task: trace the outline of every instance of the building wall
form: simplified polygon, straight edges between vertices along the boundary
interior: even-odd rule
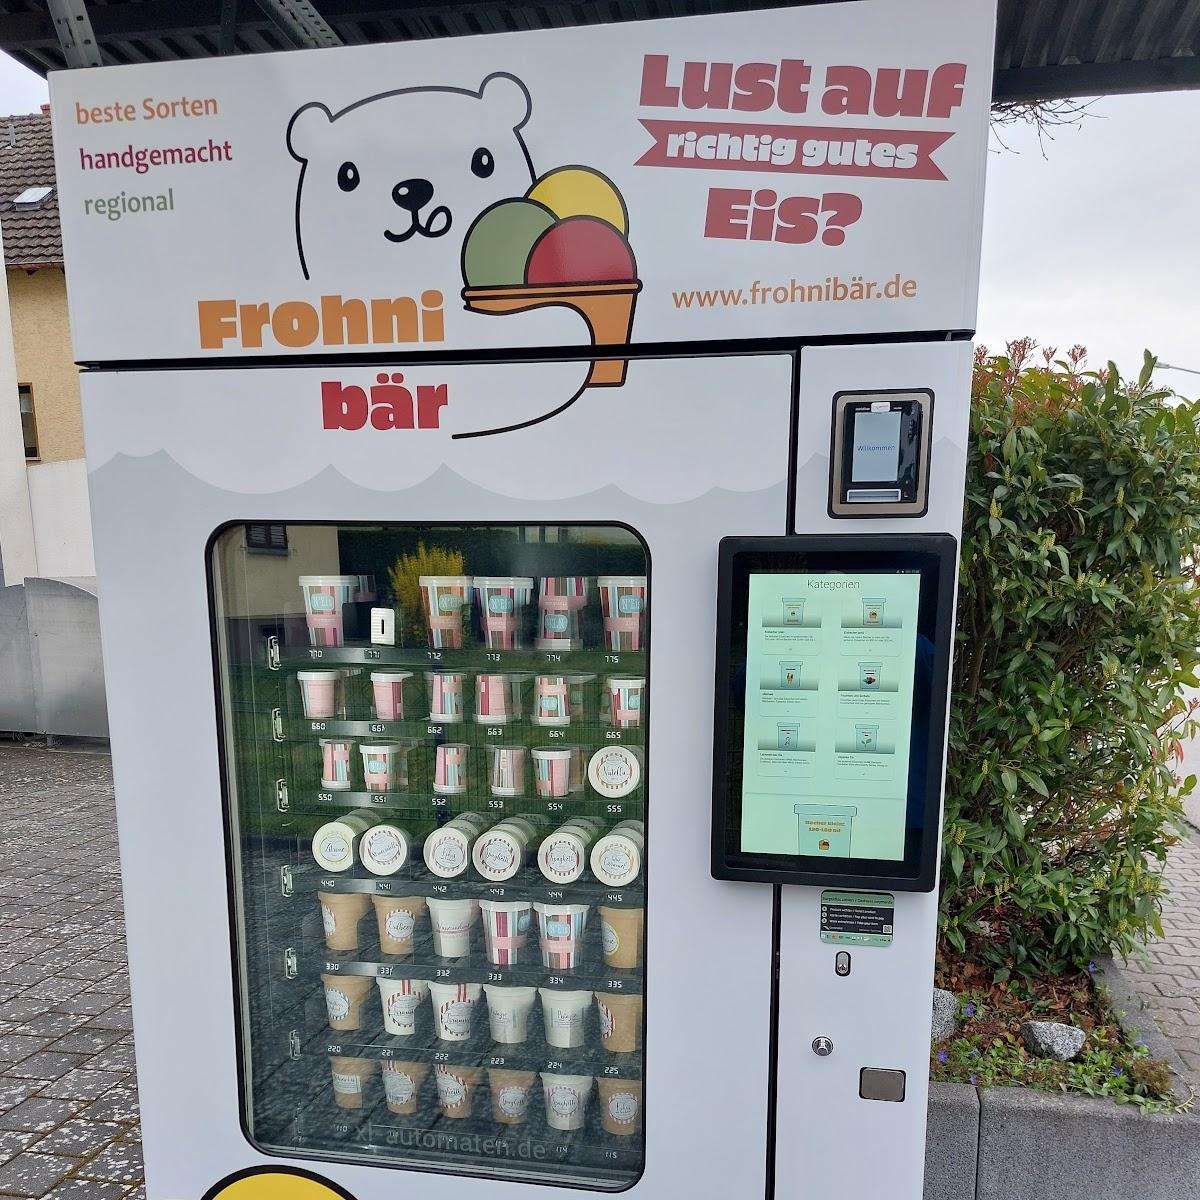
[[[94,577],[95,573],[86,467],[82,457],[55,462],[30,463],[28,467],[28,488],[33,520],[38,574],[45,577],[58,578]]]
[[[74,363],[67,309],[65,278],[61,265],[35,268],[9,267],[7,273],[18,383],[32,385],[41,463],[49,463],[82,458],[84,454],[78,373]],[[83,521],[88,521],[87,508],[83,509]],[[50,573],[39,563],[42,574]]]

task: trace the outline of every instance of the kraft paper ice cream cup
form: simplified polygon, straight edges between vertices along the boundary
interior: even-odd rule
[[[383,877],[390,877],[402,869],[409,859],[414,843],[413,835],[400,826],[389,822],[384,822],[373,827],[359,839],[358,850],[360,863],[372,874]]]
[[[562,970],[574,969],[583,953],[583,933],[586,926],[589,910],[589,905],[558,902],[535,902],[534,906],[543,966]]]
[[[536,748],[530,751],[534,769],[535,792],[539,797],[552,798],[564,797],[569,794],[571,750],[567,749]]]
[[[529,930],[532,923],[532,904],[526,900],[502,901],[480,900],[487,957],[490,963],[500,966],[511,966],[523,961],[526,955]]]
[[[313,575],[299,577],[299,585],[303,595],[310,644],[315,647],[338,647],[344,645],[343,618],[343,607],[351,603],[358,581],[358,577],[349,575]]]
[[[539,609],[538,632],[535,645],[538,650],[579,650],[583,645],[580,628],[580,613],[587,603],[588,579],[582,576],[539,577]]]
[[[373,977],[358,975],[322,974],[321,978],[323,983],[329,1027],[336,1030],[356,1030],[361,1028],[363,1002],[373,990]]]
[[[493,1120],[500,1124],[517,1125],[524,1123],[528,1116],[531,1096],[538,1080],[537,1072],[490,1067],[488,1073]]]
[[[647,596],[646,577],[601,576],[598,581],[606,646],[610,651],[636,651],[642,648],[643,622]]]
[[[547,1126],[559,1130],[575,1130],[583,1128],[586,1118],[593,1080],[591,1076],[571,1075],[548,1072],[541,1072],[543,1087]]]
[[[464,957],[470,953],[471,930],[480,914],[480,902],[473,898],[446,898],[428,897],[427,902],[431,923],[435,953],[442,957]]]
[[[538,852],[538,864],[543,876],[554,883],[571,884],[582,876],[588,864],[588,853],[597,831],[593,825],[570,823],[559,828],[541,842]]]
[[[479,607],[487,648],[493,650],[512,650],[522,648],[522,633],[525,612],[532,598],[533,578],[505,577],[475,577],[473,584]]]
[[[434,1014],[436,1031],[439,1039],[449,1041],[466,1041],[470,1039],[477,1010],[482,993],[481,985],[473,983],[444,983],[435,981],[430,984],[430,992]]]
[[[438,1064],[435,1068],[435,1079],[439,1101],[439,1108],[443,1116],[452,1119],[469,1118],[471,1114],[474,1094],[478,1084],[481,1068],[477,1066]]]
[[[365,893],[340,893],[318,892],[326,945],[329,950],[339,952],[357,949],[359,945],[359,923],[370,907],[370,897]]]
[[[644,909],[602,906],[597,909],[601,925],[601,938],[605,961],[608,966],[620,969],[632,969],[641,965],[644,939]]]
[[[395,1115],[411,1115],[417,1111],[421,1087],[429,1072],[429,1064],[424,1062],[393,1060],[385,1060],[382,1064],[382,1076],[388,1110]]]
[[[440,671],[426,673],[430,702],[429,720],[434,722],[455,723],[464,721],[464,676],[462,672]]]
[[[609,705],[609,716],[611,724],[616,728],[633,728],[641,726],[645,683],[644,678],[624,677],[610,677],[606,682]]]
[[[357,1110],[365,1107],[365,1096],[370,1080],[378,1068],[378,1063],[375,1059],[341,1057],[331,1056],[329,1060],[331,1070],[334,1102],[338,1106],[345,1109]]]
[[[489,758],[489,786],[493,795],[511,797],[525,795],[525,785],[527,748],[523,746],[492,746],[486,747]]]
[[[429,835],[423,844],[423,858],[428,869],[434,874],[442,878],[453,878],[463,873],[471,863],[474,842],[487,826],[487,817],[477,813],[463,813]]]
[[[544,1031],[547,1044],[559,1048],[579,1047],[585,1044],[587,1017],[593,998],[592,990],[565,991],[549,988],[538,988],[542,1004]]]
[[[572,718],[569,678],[564,675],[539,675],[535,677],[534,692],[534,708],[531,719],[534,724],[545,726],[565,726],[570,724]]]
[[[340,694],[342,689],[342,677],[339,671],[332,670],[297,672],[297,679],[300,692],[304,716],[308,719],[327,719],[335,717],[341,710]]]
[[[476,676],[476,721],[480,724],[507,724],[520,719],[523,713],[521,689],[530,676],[510,673],[489,673]]]
[[[355,810],[321,826],[313,836],[312,851],[314,859],[324,871],[339,872],[350,869],[356,861],[358,840],[376,821],[375,815],[368,810]]]
[[[371,898],[376,915],[381,950],[384,954],[405,955],[413,952],[417,923],[428,913],[425,896],[383,896],[377,895]]]
[[[487,998],[489,1025],[492,1040],[499,1043],[514,1044],[526,1042],[528,1034],[528,1018],[537,997],[537,988],[532,986],[507,987],[485,984],[484,989]]]
[[[611,1053],[631,1053],[637,1050],[641,1040],[642,1018],[642,995],[606,991],[595,993],[600,1025],[601,1041],[604,1049]]]
[[[374,671],[370,676],[374,709],[376,717],[382,721],[400,721],[405,719],[405,704],[404,691],[405,683],[413,677],[413,673],[404,671]]]
[[[405,790],[408,786],[407,756],[412,747],[411,743],[399,742],[382,743],[361,743],[359,749],[362,759],[364,779],[366,790],[374,792]]]
[[[618,828],[598,839],[592,847],[590,855],[590,866],[597,879],[611,887],[626,887],[633,883],[641,872],[644,849],[644,838],[635,828]]]
[[[602,1128],[608,1133],[618,1136],[633,1136],[640,1130],[642,1110],[642,1084],[640,1080],[634,1080],[602,1076],[596,1078],[597,1094],[600,1107]]]
[[[321,787],[326,790],[348,790],[352,787],[351,766],[354,742],[348,739],[336,738],[327,739],[323,738],[319,740],[322,760]]]
[[[429,993],[430,983],[425,979],[392,979],[378,978],[376,982],[380,993],[385,1030],[391,1035],[408,1037],[416,1033],[418,1007]]]
[[[436,747],[433,789],[438,795],[460,795],[467,791],[468,780],[467,769],[469,746],[464,743],[446,743]]]
[[[464,641],[464,628],[469,619],[471,587],[471,578],[466,576],[420,576],[419,581],[423,607],[429,634],[429,644],[432,649],[461,649]]]

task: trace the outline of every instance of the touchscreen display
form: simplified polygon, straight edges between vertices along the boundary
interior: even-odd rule
[[[861,411],[854,415],[851,472],[853,482],[869,482],[894,481],[899,477],[899,466],[901,413],[897,411]]]
[[[931,667],[932,645],[923,657],[918,636],[921,578],[918,571],[887,573],[752,573],[749,577],[742,770],[741,849],[743,853],[900,861],[904,858],[910,770],[915,672]]]

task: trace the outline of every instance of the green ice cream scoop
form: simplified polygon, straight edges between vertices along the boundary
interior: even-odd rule
[[[510,199],[498,202],[480,214],[468,232],[462,253],[464,282],[471,287],[495,287],[524,284],[526,264],[534,243],[557,219],[544,205],[525,199]]]

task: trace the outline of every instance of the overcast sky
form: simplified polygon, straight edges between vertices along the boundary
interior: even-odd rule
[[[994,139],[989,166],[978,340],[996,350],[1008,339],[1026,334],[1063,350],[1077,342],[1087,345],[1093,364],[1113,359],[1126,371],[1137,371],[1143,348],[1151,348],[1163,361],[1200,370],[1200,303],[1195,278],[1200,272],[1198,197],[1200,182],[1200,91],[1096,99],[1078,127],[1059,129],[1042,150],[1032,127],[1004,129],[1005,152]],[[48,98],[43,80],[0,53],[0,113],[33,112]],[[1161,379],[1185,394],[1200,395],[1200,376],[1165,371]]]

